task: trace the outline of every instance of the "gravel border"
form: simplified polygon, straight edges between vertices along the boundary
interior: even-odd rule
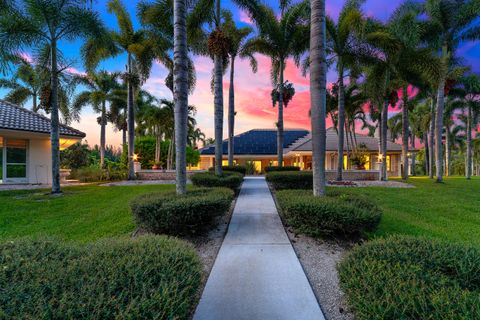
[[[340,241],[339,242],[316,239],[300,234],[295,234],[292,228],[284,221],[282,213],[276,197],[275,191],[269,183],[269,188],[272,195],[284,227],[287,234],[297,256],[305,272],[326,319],[331,320],[351,320],[355,319],[354,315],[348,308],[344,294],[340,287],[337,268],[337,265],[342,259],[351,247],[352,244]]]

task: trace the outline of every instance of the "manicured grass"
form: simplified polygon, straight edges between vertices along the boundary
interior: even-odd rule
[[[141,186],[124,186],[108,187],[92,186],[70,187],[63,189],[64,195],[57,197],[48,196],[46,190],[12,191],[0,191],[0,241],[13,238],[29,236],[34,238],[47,237],[54,237],[65,240],[73,240],[83,242],[88,242],[107,237],[128,237],[135,227],[129,205],[130,200],[138,195],[150,192],[173,189],[173,185],[145,185]]]
[[[461,242],[480,246],[480,179],[476,177],[469,181],[462,177],[454,177],[446,178],[444,184],[438,184],[425,177],[409,178],[409,182],[417,187],[411,189],[381,188],[376,187],[368,188],[349,188],[348,191],[363,193],[373,198],[382,209],[383,213],[382,220],[377,231],[370,236],[374,237],[385,236],[394,234],[413,235],[420,235],[428,237],[442,239],[453,242]]]

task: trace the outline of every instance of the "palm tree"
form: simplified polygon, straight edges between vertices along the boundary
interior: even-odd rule
[[[472,130],[476,129],[478,118],[478,114],[480,111],[480,80],[479,76],[475,74],[472,74],[465,77],[462,82],[464,87],[465,93],[465,106],[467,110],[466,129],[466,142],[467,146],[466,159],[466,170],[465,174],[467,179],[471,179],[472,171],[472,160],[473,156],[472,139]]]
[[[189,136],[189,145],[193,148],[198,148],[198,142],[202,142],[203,146],[205,144],[206,140],[206,135],[202,132],[200,128],[193,128],[190,133]]]
[[[360,7],[364,1],[352,0],[348,0],[342,9],[337,24],[334,20],[327,16],[326,25],[328,37],[328,51],[333,55],[336,60],[336,66],[338,77],[337,85],[338,87],[338,121],[337,125],[338,141],[338,156],[336,180],[341,182],[342,178],[345,131],[345,87],[344,82],[345,72],[350,69],[351,72],[355,72],[363,53],[363,43],[358,40],[356,36],[362,32],[362,27],[364,23]]]
[[[253,72],[256,73],[257,69],[257,62],[254,56],[245,50],[245,43],[248,37],[254,30],[250,27],[237,28],[230,12],[228,11],[223,11],[224,21],[222,28],[229,40],[228,53],[230,65],[230,78],[228,116],[228,165],[233,167],[234,155],[234,136],[235,114],[236,116],[235,107],[234,81],[235,65],[236,57],[245,58],[249,58]]]
[[[424,11],[427,17],[423,26],[425,39],[430,45],[439,50],[443,66],[442,73],[438,79],[437,94],[436,98],[437,102],[435,125],[435,152],[436,182],[443,182],[443,161],[442,142],[444,103],[448,68],[452,60],[455,56],[455,52],[461,42],[480,39],[480,23],[477,18],[480,14],[480,7],[477,0],[430,0],[425,2]]]
[[[40,64],[35,64],[31,63],[26,59],[20,55],[15,55],[12,60],[18,67],[11,78],[0,79],[0,87],[10,90],[5,97],[5,100],[23,106],[27,101],[32,100],[32,111],[36,113],[39,111],[39,99],[42,88],[48,78],[45,68],[41,68]]]
[[[52,172],[52,193],[57,194],[61,192],[60,187],[59,131],[59,75],[62,71],[58,64],[59,50],[58,46],[61,41],[69,41],[81,38],[102,36],[103,32],[103,25],[97,14],[85,6],[88,1],[68,0],[34,0],[30,1],[18,1],[6,3],[0,18],[0,40],[1,46],[0,61],[5,61],[5,56],[10,56],[15,52],[23,48],[32,47],[40,48],[49,46],[51,91],[50,96],[51,130]]]
[[[174,57],[173,62],[175,114],[175,127],[176,157],[176,190],[177,194],[186,194],[186,151],[187,137],[188,93],[188,60],[187,37],[187,25],[186,21],[187,15],[187,7],[186,0],[174,0]]]
[[[152,40],[147,36],[144,30],[134,30],[133,24],[130,16],[126,9],[120,0],[108,0],[107,5],[108,11],[116,16],[117,21],[119,28],[119,32],[115,31],[110,31],[108,35],[98,38],[91,38],[82,49],[82,53],[88,70],[93,70],[100,61],[100,60],[123,53],[127,54],[126,72],[124,76],[128,88],[127,103],[128,158],[128,179],[131,180],[135,179],[134,162],[135,118],[134,95],[139,86],[149,75],[154,57],[154,53]]]
[[[311,24],[310,41],[310,90],[311,112],[312,142],[313,176],[313,192],[314,196],[324,196],[326,192],[325,187],[325,161],[326,139],[326,126],[325,122],[326,114],[326,74],[327,70],[326,55],[326,23],[325,0],[310,0],[311,12],[310,22]]]
[[[301,56],[308,48],[308,39],[310,32],[310,26],[304,22],[308,19],[308,2],[301,2],[295,5],[289,6],[290,1],[280,1],[280,7],[281,13],[279,19],[271,8],[261,5],[249,10],[251,17],[256,24],[259,31],[259,35],[248,40],[245,45],[245,51],[251,54],[256,53],[263,54],[271,58],[272,64],[271,75],[273,87],[278,89],[278,107],[277,134],[277,158],[278,166],[283,166],[283,151],[284,129],[283,115],[285,82],[284,75],[287,59],[293,57],[298,67]]]
[[[107,120],[107,102],[111,101],[115,90],[119,88],[118,80],[119,74],[115,73],[110,73],[106,71],[101,71],[97,73],[91,73],[86,76],[81,76],[77,77],[77,81],[87,87],[87,90],[80,92],[76,97],[73,103],[75,108],[80,109],[87,105],[91,105],[94,111],[101,114],[98,120],[101,128],[100,133],[100,165],[103,169],[105,165],[106,128]]]

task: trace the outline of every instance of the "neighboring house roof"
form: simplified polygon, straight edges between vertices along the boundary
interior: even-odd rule
[[[378,152],[379,148],[379,140],[375,137],[370,136],[357,133],[356,136],[357,145],[365,145],[366,149],[370,151],[374,151]],[[311,134],[309,134],[295,143],[290,146],[284,153],[292,152],[312,151],[312,147]],[[336,131],[333,127],[328,129],[327,128],[326,143],[326,151],[338,151],[338,136]],[[387,151],[391,152],[402,151],[402,146],[387,140]],[[346,138],[344,146],[346,151]]]
[[[277,154],[277,129],[253,129],[238,135],[234,137],[234,155],[273,155]],[[286,129],[284,132],[284,140],[283,147],[287,148],[298,140],[310,133],[306,130],[300,129]],[[210,145],[200,149],[200,155],[215,155],[215,145]],[[228,154],[228,140],[224,140],[222,145],[224,155]]]
[[[16,105],[0,99],[0,129],[15,130],[20,131],[51,134],[51,121],[46,117]],[[59,129],[61,136],[69,136],[73,137],[84,138],[86,134],[80,131],[65,125],[60,124]]]

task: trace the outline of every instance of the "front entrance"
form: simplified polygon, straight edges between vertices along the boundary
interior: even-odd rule
[[[27,140],[0,138],[0,183],[27,183],[27,152],[28,142]]]

